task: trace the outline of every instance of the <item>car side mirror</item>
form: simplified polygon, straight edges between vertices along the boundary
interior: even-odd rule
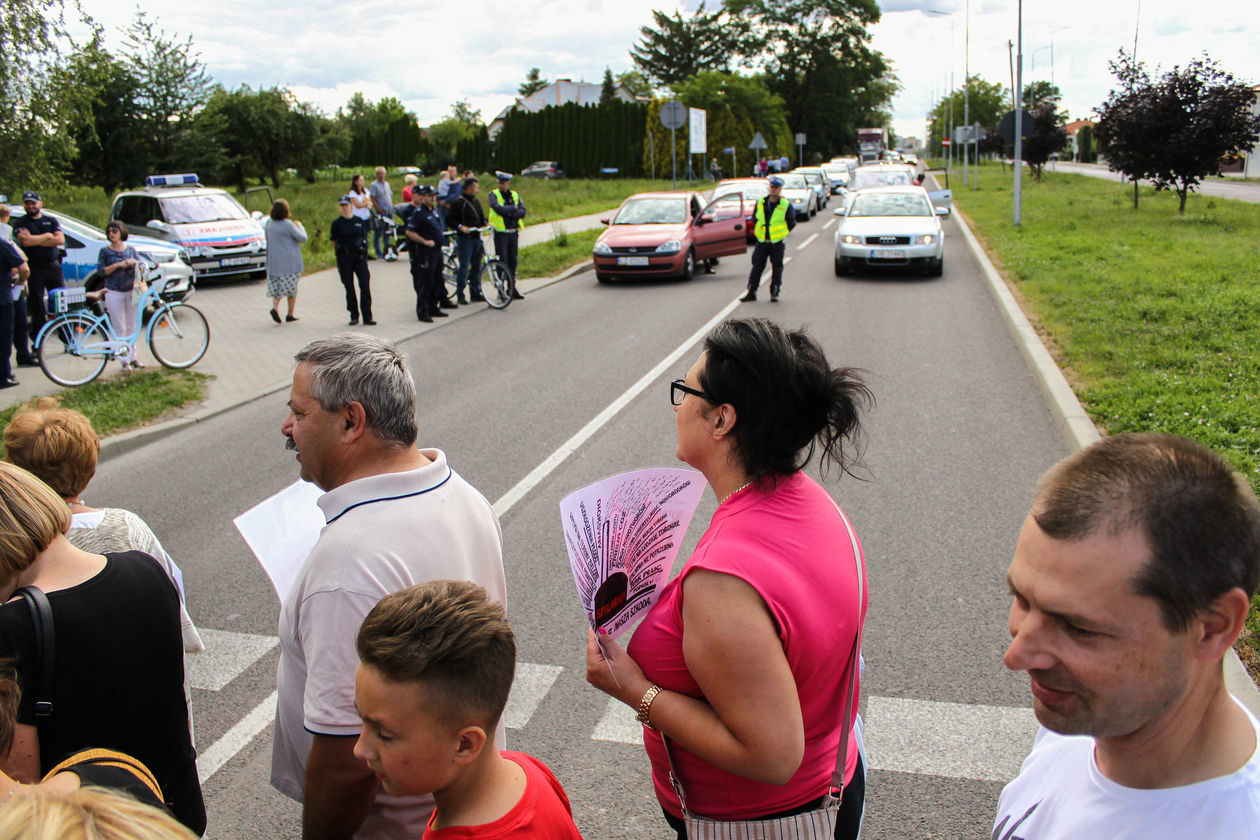
[[[610,224],[610,217],[605,216],[600,218],[600,223],[606,226]]]
[[[261,211],[255,211],[251,212],[250,216],[255,222],[259,222],[263,219],[263,215]]]
[[[167,233],[171,232],[171,227],[166,223],[156,219],[152,219],[146,223],[146,227],[160,232]]]
[[[847,211],[845,207],[841,207],[832,212],[837,216],[845,216]]]
[[[937,216],[948,217],[951,215],[951,209],[948,207],[936,207],[935,212]]]

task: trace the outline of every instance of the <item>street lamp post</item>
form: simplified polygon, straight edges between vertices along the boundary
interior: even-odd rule
[[[1014,185],[1013,189],[1014,197],[1013,224],[1017,227],[1021,226],[1022,182],[1022,116],[1023,112],[1022,91],[1022,0],[1018,1],[1017,8],[1017,29],[1016,82],[1017,87],[1021,89],[1020,104],[1014,111],[1014,159],[1013,163],[1014,177]]]
[[[1050,38],[1051,74],[1051,84],[1055,85],[1055,70],[1054,47],[1054,35],[1058,33],[1073,28],[1070,26],[1065,26],[1054,29],[1051,33]]]
[[[970,87],[969,66],[969,0],[966,0],[965,13],[964,82],[965,86],[964,95],[964,124],[966,128],[968,141],[964,141],[964,186],[968,183],[969,142],[971,129],[969,117],[969,91]]]

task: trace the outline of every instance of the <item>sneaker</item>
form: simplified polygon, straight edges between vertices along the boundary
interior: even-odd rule
[[[757,298],[756,297],[756,292],[750,291],[738,300],[741,302],[755,302]]]

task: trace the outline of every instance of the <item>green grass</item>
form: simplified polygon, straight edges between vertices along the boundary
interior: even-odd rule
[[[544,224],[549,221],[614,209],[630,193],[668,189],[673,185],[667,180],[562,179],[555,181],[515,178],[513,184],[529,209],[526,225]],[[343,179],[321,178],[311,185],[299,178],[285,179],[273,195],[288,200],[293,218],[303,221],[310,239],[303,249],[305,271],[309,273],[335,266],[335,257],[327,235],[329,226],[338,213],[337,199],[348,191],[351,170],[347,168]],[[45,196],[47,206],[101,227],[107,223],[112,197],[99,188],[73,188]],[[233,190],[238,199],[250,210],[270,211],[265,192],[251,193],[247,205],[246,196]],[[493,174],[481,173],[482,196],[495,185]],[[401,201],[402,177],[392,176],[390,182],[396,199]],[[420,183],[436,183],[437,177],[425,177]],[[371,168],[360,169],[368,179],[372,177]]]
[[[600,228],[581,232],[563,234],[552,239],[520,250],[517,271],[520,278],[551,277],[578,263],[591,260],[594,242],[604,229]]]
[[[1027,314],[1040,326],[1087,412],[1105,432],[1162,431],[1199,440],[1227,457],[1260,493],[1260,247],[1260,214],[1254,204],[1196,195],[1189,197],[1184,217],[1178,217],[1176,195],[1143,187],[1138,211],[1132,210],[1132,186],[1066,173],[1045,173],[1041,182],[1024,179],[1021,228],[1013,226],[1010,180],[995,167],[982,167],[978,191],[956,186],[954,198],[1026,303]],[[1256,599],[1239,652],[1251,663],[1260,663],[1260,597]]]
[[[80,411],[88,417],[100,438],[148,424],[175,410],[204,399],[209,376],[193,371],[177,371],[158,368],[132,373],[124,377],[98,380],[75,389],[68,389],[61,394],[61,405]],[[6,426],[20,405],[0,410],[0,428]]]

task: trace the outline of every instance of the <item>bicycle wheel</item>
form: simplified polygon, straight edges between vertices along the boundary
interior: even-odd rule
[[[161,306],[149,321],[147,340],[151,351],[159,363],[166,367],[174,369],[186,369],[201,359],[207,350],[210,338],[210,328],[203,314],[193,306],[181,303]]]
[[[448,298],[454,300],[456,293],[457,285],[458,263],[458,256],[453,246],[446,255],[443,267],[442,275],[446,290],[445,293]]]
[[[511,302],[514,288],[514,281],[510,270],[501,262],[497,260],[490,260],[483,265],[481,273],[481,289],[487,303],[491,308],[500,309],[506,308]]]
[[[42,332],[36,352],[40,367],[48,378],[59,385],[72,387],[85,384],[93,380],[101,373],[112,353],[107,344],[109,339],[101,325],[93,318],[83,315],[64,315],[50,323]]]

